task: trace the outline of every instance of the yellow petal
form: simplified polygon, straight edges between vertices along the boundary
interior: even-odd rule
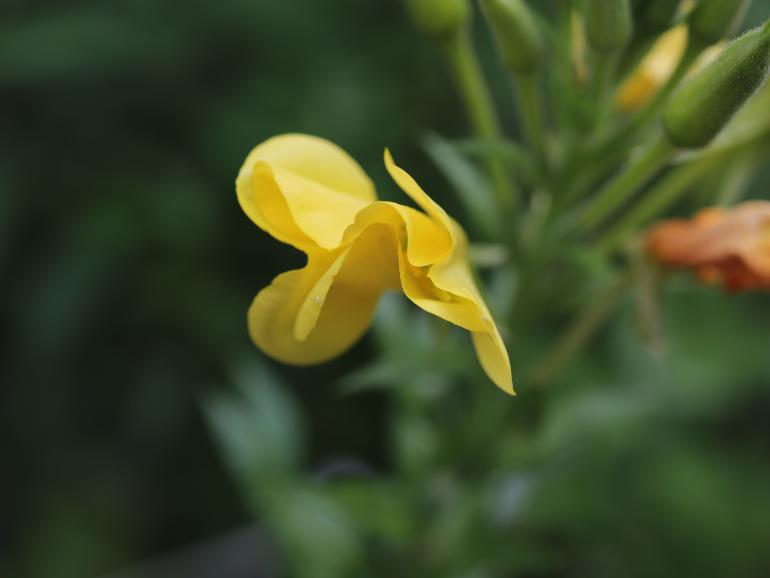
[[[249,154],[241,169],[236,182],[238,198],[243,210],[256,224],[276,238],[305,251],[318,247],[329,249],[338,247],[345,230],[354,220],[357,213],[364,207],[376,200],[373,184],[356,162],[340,148],[326,140],[306,135],[291,134],[273,138],[258,146]]]
[[[385,149],[384,159],[386,167],[390,175],[402,190],[421,208],[425,211],[434,225],[429,232],[419,227],[420,223],[405,217],[408,241],[407,248],[407,255],[410,263],[417,266],[422,266],[435,263],[445,258],[452,251],[454,244],[451,221],[442,208],[429,197],[409,174],[395,164],[389,150]]]
[[[487,306],[474,281],[467,258],[467,243],[465,234],[457,224],[453,223],[455,231],[456,247],[448,260],[431,268],[429,276],[438,289],[445,291],[453,296],[453,301],[466,303],[466,315],[471,315],[475,322],[475,326],[466,326],[472,333],[473,344],[482,367],[493,382],[504,391],[514,395],[511,367],[507,350]]]
[[[474,347],[482,367],[491,380],[501,389],[511,395],[515,395],[512,380],[512,374],[509,357],[503,341],[496,327],[492,323],[486,332],[472,332],[472,339]]]
[[[397,267],[395,259],[395,242],[392,229],[383,225],[373,225],[365,230],[351,246],[336,252],[320,252],[308,254],[308,264],[305,268],[280,275],[256,296],[249,313],[249,328],[252,339],[264,352],[277,360],[292,364],[303,365],[318,363],[340,355],[357,341],[369,325],[378,299],[384,290],[398,287]]]
[[[302,134],[286,134],[271,138],[254,148],[247,157],[244,166],[252,165],[261,159],[274,166],[281,167],[309,180],[316,182],[344,194],[371,202],[377,199],[373,184],[361,167],[349,154],[335,144],[323,138]]]
[[[467,260],[467,242],[461,227],[449,217],[441,207],[430,198],[406,171],[395,165],[390,152],[385,150],[385,163],[388,171],[402,190],[430,216],[432,221],[440,228],[440,236],[434,236],[432,245],[427,244],[428,240],[407,224],[408,238],[407,254],[409,263],[400,255],[401,281],[405,294],[416,304],[425,310],[472,332],[473,343],[483,369],[496,385],[508,393],[513,393],[510,363],[507,351],[491,316],[474,282]],[[409,265],[417,265],[426,262],[431,264],[423,269]]]
[[[442,229],[438,244],[426,245],[426,239],[413,234],[417,231],[408,229],[408,261],[400,255],[401,282],[405,293],[416,305],[437,316],[472,332],[474,347],[484,370],[496,385],[508,393],[514,393],[509,358],[505,346],[488,309],[474,282],[467,259],[467,241],[461,227],[448,216],[441,207],[430,198],[406,171],[396,166],[390,154],[386,149],[385,156],[386,167],[394,180],[431,218]],[[422,269],[415,266],[423,260],[433,260],[431,265]],[[409,254],[409,248],[413,248],[413,253]]]
[[[441,289],[431,280],[426,272],[409,264],[404,251],[399,251],[401,284],[406,296],[420,308],[438,317],[470,331],[484,331],[486,328],[478,312],[478,308],[475,304],[457,295]]]
[[[509,357],[506,348],[490,314],[473,281],[467,262],[461,254],[452,255],[446,263],[430,269],[427,275],[416,273],[416,268],[408,264],[402,252],[401,259],[401,281],[404,292],[416,305],[428,312],[463,328],[471,332],[474,346],[483,369],[495,384],[508,393],[514,394]]]

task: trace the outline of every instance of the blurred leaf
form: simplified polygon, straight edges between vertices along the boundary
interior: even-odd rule
[[[560,396],[550,407],[541,433],[544,453],[552,456],[562,452],[567,455],[583,451],[616,451],[627,444],[633,444],[635,440],[634,435],[649,427],[659,408],[656,397],[641,389],[624,389],[612,393],[602,390]]]
[[[66,10],[43,15],[0,28],[0,77],[7,81],[23,82],[44,81],[54,78],[64,79],[86,74],[103,74],[118,70],[145,71],[168,62],[180,50],[172,29],[153,35],[149,34],[150,29],[116,11],[94,6],[69,6]]]
[[[462,485],[460,480],[448,473],[440,473],[431,477],[431,492],[435,510],[430,519],[424,539],[426,554],[436,568],[440,569],[468,567],[469,563],[474,563],[484,539],[482,528],[482,500],[477,488]]]
[[[289,485],[263,498],[263,503],[270,526],[278,538],[283,555],[284,563],[290,570],[289,575],[305,578],[340,578],[360,576],[360,566],[362,553],[360,541],[346,512],[333,500],[319,491],[308,487]]]
[[[462,154],[475,158],[482,159],[495,158],[510,164],[518,178],[532,185],[537,185],[539,177],[536,172],[533,162],[526,151],[513,142],[505,140],[492,141],[474,138],[453,140],[451,144]]]
[[[302,431],[298,409],[285,387],[265,366],[261,361],[251,361],[240,365],[235,371],[233,380],[237,388],[237,395],[211,392],[202,401],[204,411],[225,460],[239,481],[249,488],[251,484],[282,477],[298,469],[302,456]]]
[[[497,243],[472,243],[469,247],[469,254],[471,263],[480,269],[491,268],[502,268],[510,262],[510,252],[505,245]]]
[[[767,327],[770,322],[767,311],[757,306],[760,296],[736,295],[729,296],[717,290],[696,286],[690,281],[678,286],[674,277],[663,303],[664,332],[667,338],[668,354],[655,362],[639,344],[638,338],[634,333],[623,330],[623,325],[629,322],[627,317],[620,318],[611,339],[611,358],[615,371],[622,371],[627,384],[633,384],[648,391],[648,396],[670,415],[689,416],[720,414],[725,410],[725,405],[762,391],[759,384],[766,383],[770,372],[770,359],[767,355]]]
[[[433,423],[424,416],[413,413],[402,413],[394,416],[391,427],[392,443],[395,456],[400,469],[408,475],[412,475],[416,473],[428,474],[436,466],[436,459],[442,443],[441,434],[435,423]]]
[[[328,487],[336,502],[343,506],[355,524],[358,530],[382,542],[383,546],[390,549],[397,547],[402,551],[409,548],[415,529],[414,505],[404,490],[404,486],[398,482],[390,482],[372,478],[339,482]]]
[[[636,311],[636,320],[642,340],[649,354],[654,357],[661,357],[665,352],[665,340],[662,327],[661,300],[661,273],[659,269],[647,254],[645,244],[637,240],[630,244],[627,252],[630,264],[631,280]]]
[[[478,365],[467,337],[464,332],[430,316],[413,306],[400,295],[386,294],[382,299],[377,311],[374,324],[376,338],[379,345],[379,357],[359,370],[351,372],[340,381],[340,386],[344,394],[379,388],[408,386],[418,396],[436,397],[448,385],[448,379],[476,374]]]
[[[429,133],[423,137],[423,147],[434,162],[441,170],[453,188],[467,213],[469,220],[482,234],[491,239],[497,239],[501,237],[502,227],[501,216],[492,190],[488,182],[481,172],[452,145],[437,134]]]

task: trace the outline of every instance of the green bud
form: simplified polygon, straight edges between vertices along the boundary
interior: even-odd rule
[[[630,40],[633,30],[630,2],[626,0],[584,0],[584,15],[586,35],[593,48],[601,52],[616,52],[621,50]]]
[[[666,30],[670,27],[679,8],[679,2],[675,0],[643,0],[635,3],[633,10],[634,24],[647,32],[661,32]]]
[[[770,64],[770,21],[761,29],[752,30],[730,44],[715,61],[679,88],[670,98],[663,112],[663,126],[671,142],[679,148],[699,148],[708,144],[719,132],[736,112],[764,81]]]
[[[691,14],[689,20],[689,30],[692,37],[704,45],[711,45],[733,34],[743,19],[750,5],[752,0],[701,0]]]
[[[506,65],[515,72],[530,72],[536,68],[540,60],[542,52],[542,42],[537,24],[531,12],[523,0],[481,0],[482,5],[494,32],[501,55]]]
[[[405,0],[406,9],[414,25],[419,32],[430,38],[438,40],[445,39],[458,31],[470,18],[470,8],[467,0]]]

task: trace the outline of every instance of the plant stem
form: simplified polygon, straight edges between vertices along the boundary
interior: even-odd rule
[[[461,30],[450,38],[444,45],[444,51],[459,89],[474,132],[480,139],[501,140],[501,135],[498,120],[473,47],[469,30]],[[501,160],[489,158],[484,162],[502,207],[515,207],[520,193]]]
[[[547,163],[546,140],[541,95],[537,75],[532,72],[517,74],[514,82],[521,123],[528,142],[541,162]]]
[[[748,150],[745,156],[737,156],[734,162],[730,164],[727,170],[716,199],[716,203],[721,206],[729,206],[734,204],[740,200],[744,195],[749,187],[758,167],[763,162],[763,155],[759,154],[755,151]]]
[[[517,143],[504,139],[496,141],[489,141],[472,138],[452,140],[452,144],[461,152],[470,156],[480,158],[493,157],[510,164],[517,174],[531,183],[537,182],[536,168],[529,152]]]
[[[603,187],[589,203],[588,207],[580,217],[578,223],[578,227],[581,232],[588,231],[609,215],[630,197],[665,165],[675,155],[675,148],[661,135],[645,152],[639,159],[634,162],[616,178]]]
[[[573,35],[572,19],[573,15],[573,0],[565,0],[559,3],[558,18],[558,27],[552,40],[556,50],[552,63],[546,70],[548,81],[548,91],[549,95],[548,104],[557,133],[564,131],[568,127],[570,114],[569,104],[575,92],[575,85],[572,59]]]
[[[630,283],[630,275],[622,275],[617,278],[589,304],[560,337],[553,348],[535,365],[530,374],[534,385],[543,385],[555,377],[565,364],[584,346],[613,310],[625,293]]]
[[[655,217],[659,215],[681,198],[691,185],[715,166],[713,159],[705,158],[698,161],[681,166],[672,171],[657,183],[645,196],[608,231],[601,238],[598,243],[598,247],[603,253],[608,253],[618,248],[628,234],[642,226]]]
[[[598,130],[603,126],[608,117],[611,107],[610,99],[612,86],[619,55],[615,53],[610,54],[602,52],[594,51],[592,54],[592,64],[591,95],[594,100],[596,113],[594,120],[594,127]]]

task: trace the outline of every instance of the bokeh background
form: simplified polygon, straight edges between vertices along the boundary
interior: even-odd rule
[[[301,263],[300,256],[261,233],[238,209],[232,183],[248,150],[271,135],[295,131],[322,135],[340,144],[365,166],[383,196],[395,195],[380,160],[385,146],[451,210],[455,206],[443,180],[417,145],[428,127],[454,138],[466,133],[462,111],[438,54],[410,29],[399,3],[392,0],[201,1],[183,4],[153,0],[75,1],[5,0],[0,21],[0,389],[0,576],[12,578],[83,578],[113,575],[247,527],[253,521],[212,440],[199,403],[207,391],[227,386],[233,367],[255,358],[283,380],[301,408],[307,434],[307,472],[350,455],[383,472],[390,467],[387,394],[380,389],[345,396],[337,385],[341,378],[366,366],[374,354],[371,336],[336,362],[309,369],[286,368],[266,361],[247,339],[244,314],[254,294],[278,273]],[[544,528],[537,529],[537,548],[571,560],[600,561],[610,575],[635,559],[643,575],[770,576],[770,301],[766,296],[728,296],[683,282],[665,300],[670,362],[655,361],[638,343],[629,306],[554,386],[563,388],[546,421],[548,443],[571,450],[557,456],[571,465],[547,501],[534,507]],[[516,134],[509,87],[479,22],[476,37],[506,125]],[[755,24],[770,15],[770,1],[756,0],[747,22]],[[751,186],[755,196],[769,196],[769,170]],[[229,577],[222,566],[208,575],[201,564],[184,575]],[[531,576],[574,575],[552,571]]]

